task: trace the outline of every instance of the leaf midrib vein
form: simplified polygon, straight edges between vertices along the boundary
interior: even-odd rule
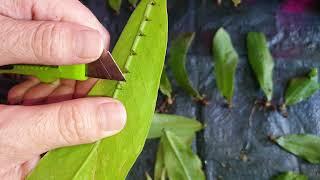
[[[97,141],[93,146],[87,157],[82,163],[81,165],[72,178],[72,180],[76,180],[76,178],[79,174],[81,170],[85,167],[85,165],[93,155],[95,153],[93,153],[99,146],[101,141]]]

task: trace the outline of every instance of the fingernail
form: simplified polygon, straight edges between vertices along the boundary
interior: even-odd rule
[[[123,129],[125,125],[126,121],[126,111],[124,107],[121,103],[117,102],[109,102],[111,103],[106,103],[99,106],[98,113],[102,129],[105,131],[109,132],[112,131],[117,132]]]
[[[103,49],[103,39],[102,37],[98,31],[90,30],[84,30],[82,31],[78,31],[74,36],[74,47],[73,45],[76,54],[79,58],[88,59],[98,59],[102,53]]]

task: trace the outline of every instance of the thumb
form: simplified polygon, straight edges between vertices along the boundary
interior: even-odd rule
[[[47,21],[33,21],[17,20],[6,17],[0,15],[0,52],[1,60],[0,65],[21,63],[32,64],[57,65],[89,63],[99,58],[102,53],[105,43],[102,35],[98,31],[88,27],[67,22]]]
[[[114,135],[124,128],[126,120],[126,113],[124,107],[120,102],[107,98],[83,98],[54,104],[37,106],[9,106],[1,105],[0,108],[0,146],[0,159],[14,159],[23,161],[52,149],[65,146],[69,146],[94,142],[102,138]],[[2,158],[1,155],[6,155]]]

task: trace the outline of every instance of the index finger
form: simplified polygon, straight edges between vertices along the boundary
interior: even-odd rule
[[[89,27],[99,31],[105,40],[105,48],[109,49],[110,36],[108,32],[91,11],[78,0],[26,0],[20,1],[22,0],[14,0],[18,2],[12,3],[13,4],[18,4],[19,8],[21,8],[21,11],[25,11],[26,5],[30,8],[28,12],[24,14],[24,18],[32,20],[51,21],[60,21],[73,23]],[[11,16],[16,16],[21,19],[21,14],[11,14],[16,12],[10,12]],[[4,0],[7,1],[13,1],[11,0]],[[19,2],[25,2],[19,4]]]

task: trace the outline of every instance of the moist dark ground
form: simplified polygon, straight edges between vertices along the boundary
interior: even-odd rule
[[[226,2],[221,6],[217,6],[213,0],[168,0],[169,22],[169,46],[171,39],[180,33],[193,31],[197,32],[195,40],[188,55],[187,66],[192,83],[201,93],[205,94],[210,104],[206,107],[198,104],[178,87],[172,77],[175,95],[175,103],[168,108],[169,112],[190,117],[195,117],[207,126],[204,130],[198,133],[193,147],[203,161],[207,179],[212,180],[220,178],[228,180],[265,180],[280,172],[292,170],[306,174],[311,179],[320,179],[320,165],[311,165],[279,148],[268,140],[269,135],[277,136],[296,133],[308,133],[320,135],[320,93],[316,93],[311,99],[288,108],[289,118],[284,118],[279,112],[273,111],[256,110],[249,122],[249,117],[255,100],[262,99],[263,96],[248,64],[245,40],[248,31],[261,31],[266,34],[275,62],[274,84],[275,82],[274,103],[281,103],[283,94],[288,80],[298,75],[304,75],[313,67],[320,67],[320,11],[315,4],[311,7],[294,9],[286,7],[284,1],[272,0],[247,0],[239,8],[234,8],[231,3]],[[240,57],[237,73],[236,89],[234,100],[234,107],[230,109],[225,108],[224,101],[218,92],[215,81],[215,77],[213,73],[214,65],[211,53],[211,44],[214,33],[219,27],[224,27],[231,35],[235,47]],[[120,15],[117,15],[107,7],[106,0],[87,0],[83,3],[88,6],[110,32],[112,40],[111,47],[115,44],[131,12],[130,6],[125,2],[122,7]],[[132,180],[144,179],[144,172],[152,174],[158,142],[157,140],[148,140],[143,151],[127,179]],[[0,99],[4,100],[7,90],[14,82],[1,78]],[[244,153],[249,160],[244,161],[241,157]],[[169,77],[173,76],[168,68]],[[164,100],[161,95],[159,101]]]

